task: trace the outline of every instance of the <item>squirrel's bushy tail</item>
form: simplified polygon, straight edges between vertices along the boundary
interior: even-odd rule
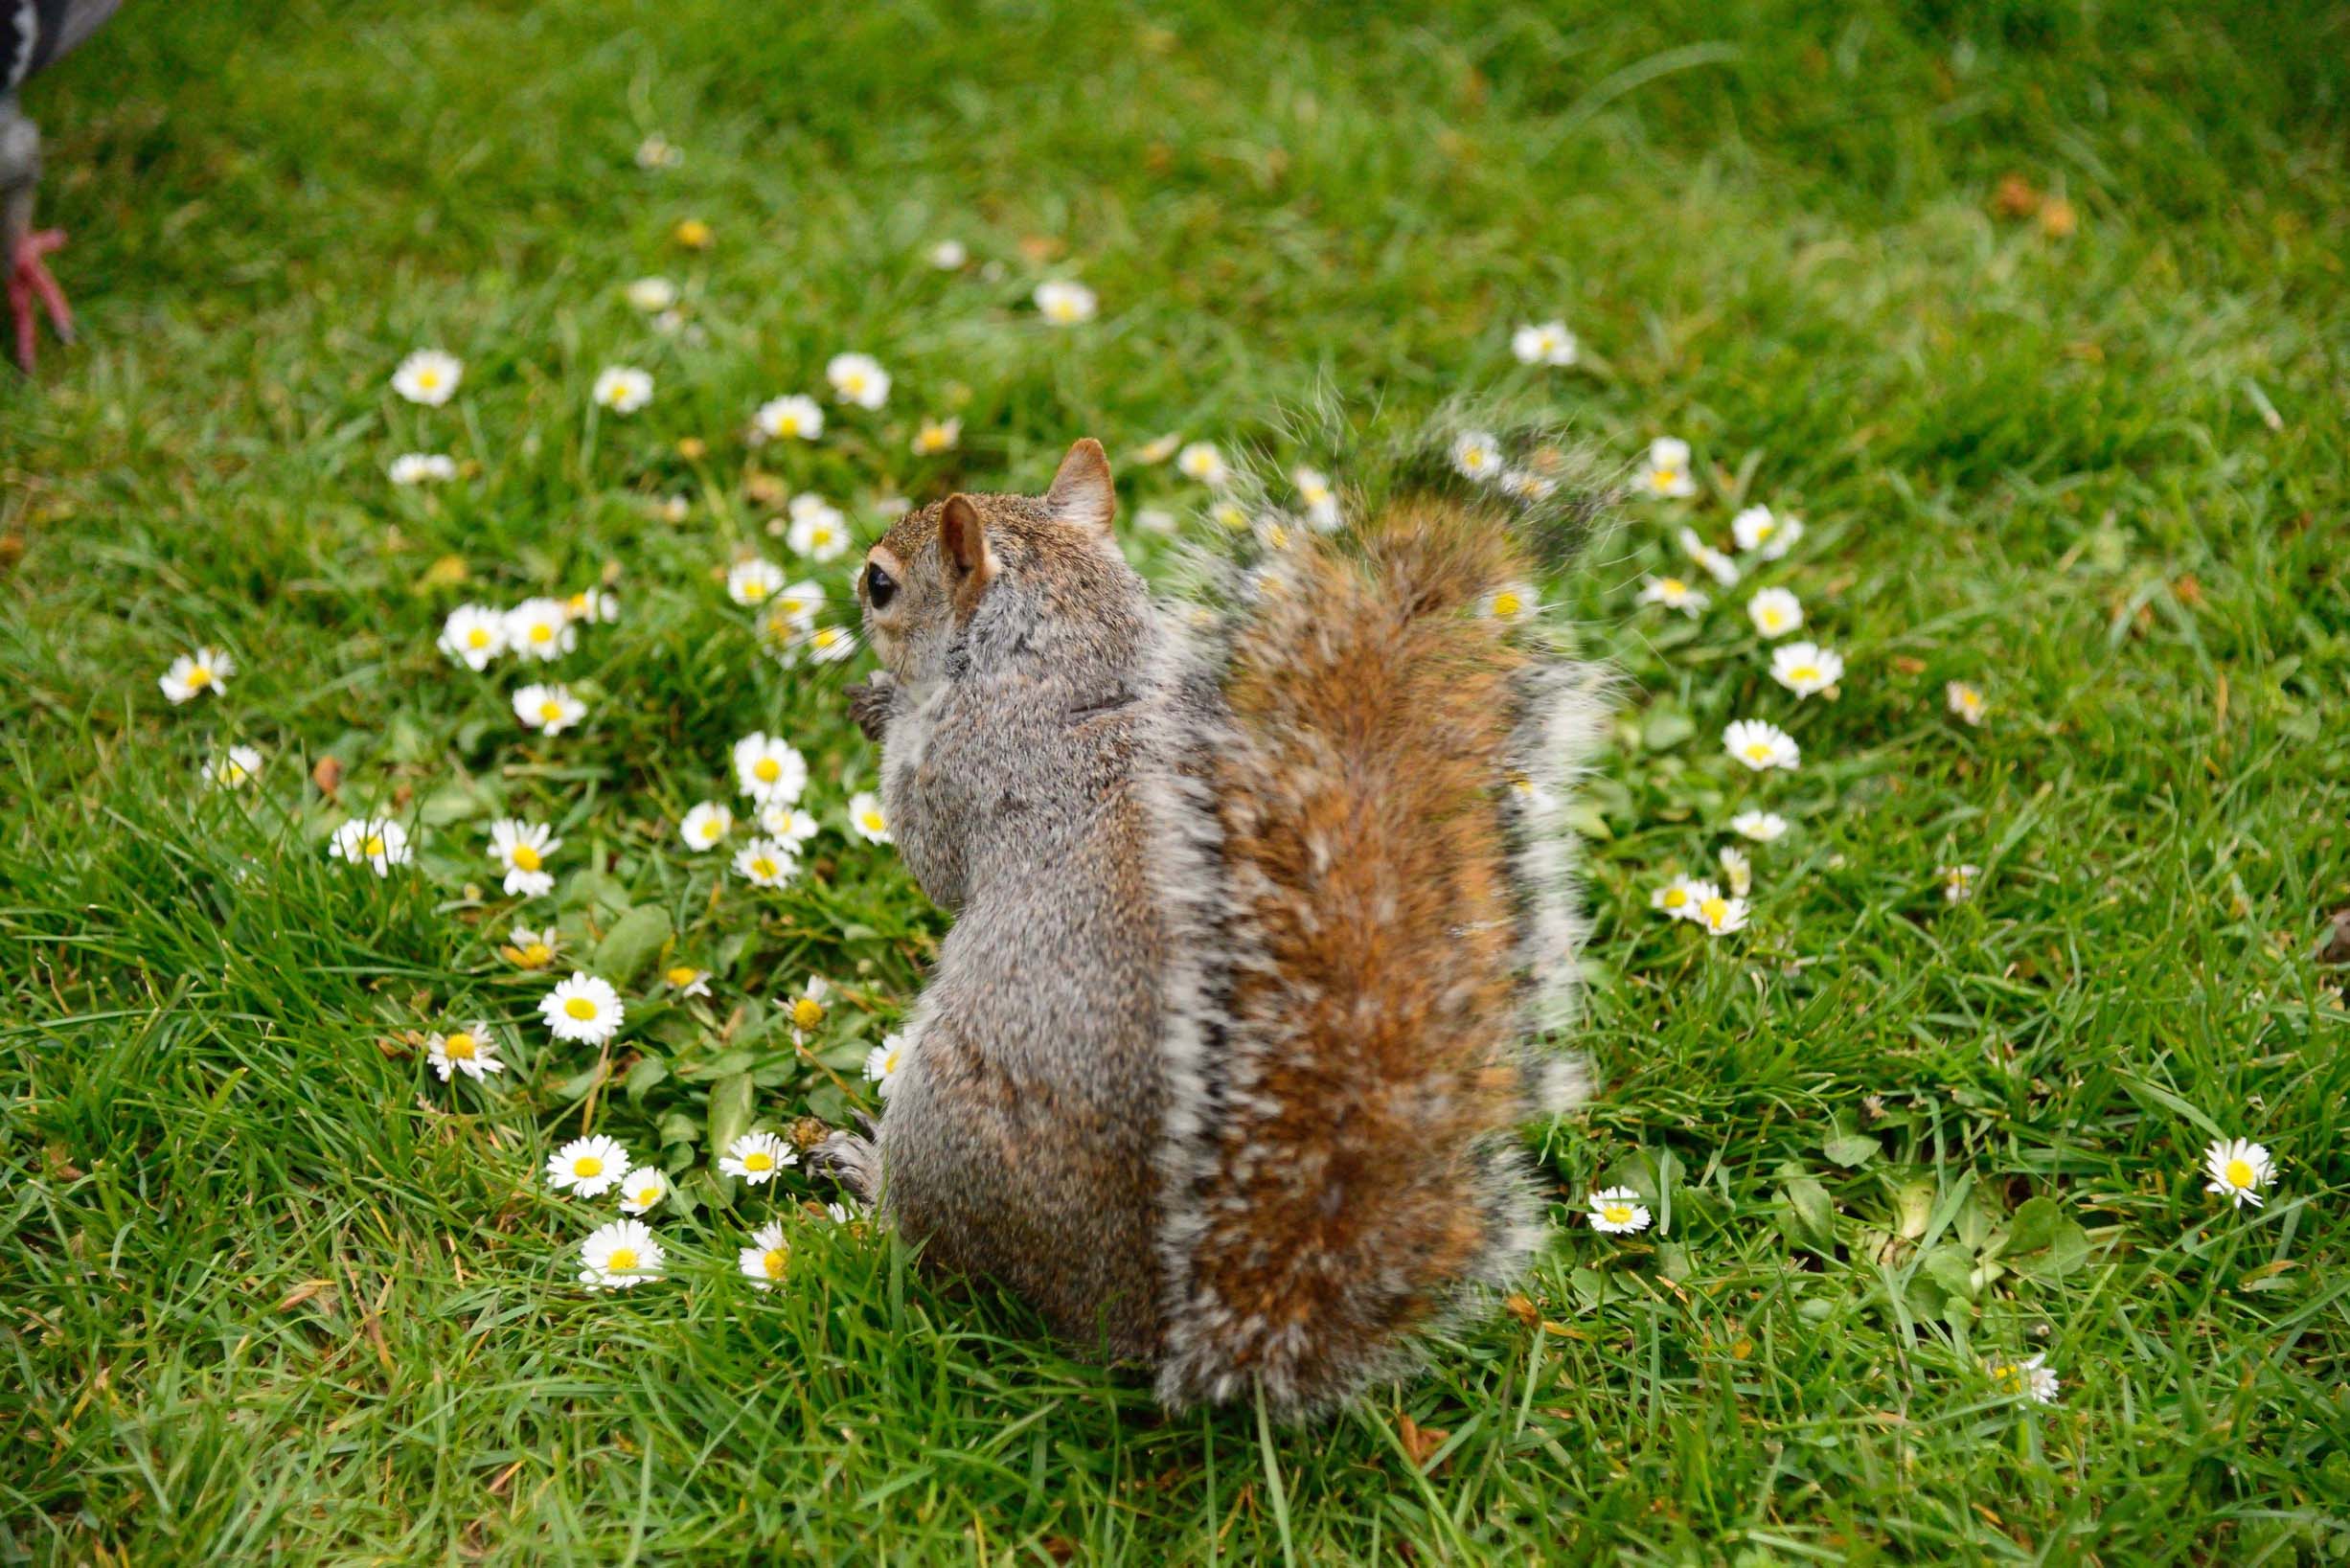
[[[1538,1234],[1515,1129],[1539,1106],[1579,1097],[1580,1077],[1558,1060],[1544,1071],[1530,1046],[1571,996],[1578,924],[1560,804],[1599,726],[1600,686],[1586,668],[1557,661],[1494,611],[1496,592],[1528,591],[1530,544],[1508,506],[1403,488],[1349,535],[1301,540],[1267,565],[1252,608],[1234,620],[1222,686],[1230,724],[1211,769],[1227,909],[1240,958],[1225,981],[1224,1035],[1197,1092],[1215,1112],[1193,1120],[1193,1148],[1172,1174],[1165,1220],[1171,1300],[1158,1392],[1170,1405],[1230,1398],[1257,1387],[1282,1414],[1309,1413],[1409,1365],[1413,1341],[1472,1284],[1508,1278]]]

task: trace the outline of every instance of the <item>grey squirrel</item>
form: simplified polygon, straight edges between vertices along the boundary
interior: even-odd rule
[[[858,726],[880,744],[883,807],[905,864],[954,921],[906,1029],[910,1054],[876,1127],[827,1137],[813,1160],[921,1245],[925,1263],[997,1280],[1034,1306],[1071,1346],[1149,1363],[1169,1408],[1257,1395],[1285,1419],[1327,1411],[1370,1381],[1409,1371],[1423,1331],[1520,1268],[1540,1236],[1535,1188],[1515,1129],[1583,1097],[1580,1058],[1538,1055],[1537,1036],[1570,1018],[1581,936],[1563,807],[1606,713],[1600,680],[1491,612],[1532,570],[1524,500],[1489,486],[1406,488],[1339,535],[1284,529],[1211,653],[1182,613],[1156,604],[1111,537],[1115,489],[1102,446],[1076,442],[1042,497],[957,494],[901,517],[870,551],[856,582],[865,631],[882,670],[849,694]]]

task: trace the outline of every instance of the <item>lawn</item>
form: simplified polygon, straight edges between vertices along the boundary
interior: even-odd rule
[[[2350,1083],[2341,969],[2315,956],[2350,886],[2350,18],[2339,5],[1807,4],[1061,8],[288,0],[279,7],[137,4],[25,97],[51,138],[44,203],[87,334],[0,395],[0,1558],[50,1561],[809,1560],[2327,1560],[2350,1554]],[[1311,1430],[1155,1410],[1144,1377],[1061,1356],[995,1291],[940,1284],[796,1172],[754,1189],[714,1171],[731,1135],[873,1106],[865,1055],[901,1020],[945,921],[846,810],[875,772],[839,693],[862,664],[781,666],[724,580],[753,552],[842,589],[857,555],[810,567],[783,522],[791,495],[821,493],[867,538],[887,498],[1041,485],[1073,436],[1105,440],[1138,563],[1211,533],[1207,489],[1144,450],[1166,434],[1320,464],[1290,415],[1323,398],[1396,429],[1458,396],[1569,426],[1638,489],[1652,440],[1688,442],[1693,496],[1634,496],[1549,594],[1620,673],[1621,715],[1589,798],[1592,1106],[1525,1137],[1555,1188],[1555,1238],[1519,1298],[1462,1324],[1419,1378]],[[763,730],[805,753],[815,834],[785,886],[761,890],[677,832],[695,801],[733,802],[730,747]],[[581,1288],[579,1243],[616,1208],[549,1189],[548,1153],[591,1129],[669,1172],[667,1277],[620,1293]],[[434,647],[450,611],[601,585],[619,602],[558,663],[468,670]],[[1746,609],[1759,587],[1787,587],[1846,668],[1832,693],[1787,691]],[[1740,845],[1752,864],[1750,921],[1722,937],[1651,910],[1653,891]],[[629,1017],[608,1051],[552,1038],[537,1002],[576,966],[615,981]],[[1759,505],[1805,533],[1724,588],[1684,553]],[[487,846],[501,816],[553,825],[552,894],[509,898]],[[2277,1161],[2259,1206],[2206,1193],[2202,1150],[2217,1136],[2257,1139]],[[328,853],[338,825],[375,814],[409,829],[415,857],[380,878]],[[485,1018],[510,1070],[443,1084],[426,1038]],[[425,346],[462,357],[463,384],[438,407],[395,396],[395,367]],[[1719,741],[1738,717],[1784,725],[1802,766],[1751,774]],[[875,354],[896,382],[878,410],[835,399],[824,367],[845,350]],[[515,687],[562,680],[587,716],[553,738],[516,725]],[[822,439],[748,443],[754,410],[796,393],[823,405]],[[170,704],[157,678],[198,645],[235,656],[226,688]],[[1622,1182],[1654,1210],[1647,1231],[1600,1235],[1580,1217],[1588,1191]],[[1559,319],[1580,339],[1573,366],[1520,364],[1513,329]],[[755,1291],[736,1256],[771,1220],[791,1248],[785,1279]],[[624,416],[590,398],[609,364],[650,371],[650,403]],[[1099,315],[1056,328],[1030,302],[1056,278],[1093,288]],[[1700,614],[1641,602],[1643,579],[1678,574],[1712,596]],[[455,478],[398,487],[386,469],[403,452],[447,454]],[[825,1020],[800,1037],[787,1008],[810,975],[833,986]],[[649,275],[682,291],[670,330],[624,294]],[[2020,1399],[1994,1369],[2038,1355],[2056,1401]],[[518,925],[555,935],[551,971],[502,953]],[[232,742],[262,758],[240,787],[204,780]],[[961,420],[952,449],[911,450],[925,418]],[[1787,819],[1768,844],[1730,830],[1749,809]]]

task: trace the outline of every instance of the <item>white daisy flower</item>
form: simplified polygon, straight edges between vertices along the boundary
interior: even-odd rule
[[[577,970],[541,999],[538,1007],[543,1019],[557,1039],[599,1045],[614,1036],[625,1023],[626,1008],[615,988],[604,979]]]
[[[795,439],[812,442],[821,436],[825,423],[822,408],[813,398],[803,395],[792,395],[773,398],[762,404],[754,414],[754,429],[759,436],[771,440]]]
[[[621,1142],[603,1134],[573,1139],[549,1156],[545,1171],[550,1184],[559,1192],[569,1192],[581,1197],[597,1197],[620,1184],[632,1168],[632,1161]]]
[[[1587,1199],[1587,1219],[1592,1229],[1605,1234],[1631,1234],[1647,1229],[1652,1222],[1651,1211],[1639,1201],[1638,1194],[1630,1188],[1616,1187],[1591,1193]]]
[[[739,1270],[757,1289],[767,1290],[785,1278],[787,1269],[789,1250],[781,1222],[771,1222],[752,1234],[751,1246],[741,1249],[739,1255]]]
[[[881,1042],[868,1053],[863,1069],[865,1078],[876,1084],[878,1094],[884,1100],[891,1098],[908,1057],[903,1036],[897,1033],[885,1034]]]
[[[2235,1207],[2260,1206],[2266,1201],[2259,1189],[2274,1183],[2275,1168],[2270,1153],[2263,1145],[2240,1139],[2215,1141],[2205,1149],[2204,1164],[2210,1179],[2204,1191],[2228,1198]]]
[[[1508,466],[1494,480],[1496,488],[1513,498],[1524,503],[1537,503],[1546,499],[1557,490],[1558,484],[1556,480],[1527,468]]]
[[[1330,478],[1315,468],[1301,466],[1293,470],[1291,476],[1304,508],[1308,525],[1318,533],[1331,533],[1338,529],[1342,520],[1338,495]]]
[[[1459,435],[1451,444],[1449,456],[1454,468],[1467,478],[1482,480],[1496,477],[1504,466],[1496,439],[1489,432],[1472,430]]]
[[[1035,291],[1034,301],[1043,320],[1052,325],[1066,327],[1092,320],[1098,311],[1098,299],[1093,289],[1073,281],[1056,280],[1040,284]]]
[[[811,625],[787,637],[770,640],[779,662],[787,668],[795,667],[804,657],[812,664],[834,664],[853,655],[857,648],[856,634],[849,628],[838,626],[820,626]]]
[[[1579,356],[1579,345],[1575,335],[1561,322],[1552,322],[1518,327],[1512,336],[1512,350],[1515,356],[1522,364],[1564,367],[1573,365]]]
[[[735,871],[757,887],[776,887],[788,880],[798,869],[797,846],[784,843],[764,836],[751,838],[736,855],[733,865]]]
[[[549,737],[557,736],[579,722],[586,712],[585,704],[561,684],[523,686],[513,694],[513,707],[523,725]]]
[[[1681,578],[1668,576],[1663,578],[1646,577],[1638,599],[1639,603],[1655,603],[1678,610],[1694,618],[1700,616],[1710,603],[1708,596]]]
[[[958,270],[967,264],[969,258],[968,248],[962,241],[949,238],[936,242],[927,253],[927,260],[930,265],[945,272]]]
[[[1980,690],[1966,682],[1953,680],[1946,683],[1946,702],[1950,712],[1971,726],[1982,725],[1987,713],[1987,702]]]
[[[677,167],[682,162],[683,156],[682,150],[658,134],[650,134],[643,139],[634,154],[634,161],[641,170],[655,170]]]
[[[777,802],[787,804],[797,801],[809,777],[806,761],[800,753],[781,738],[756,731],[739,740],[733,750],[733,761],[741,791],[763,803]]]
[[[1136,528],[1144,532],[1161,534],[1171,534],[1178,528],[1179,520],[1173,511],[1163,508],[1141,508],[1134,512],[1133,519]]]
[[[633,1216],[646,1214],[660,1203],[670,1193],[670,1184],[665,1174],[655,1167],[632,1167],[620,1184],[621,1193],[620,1209],[625,1214]]]
[[[389,466],[388,474],[392,484],[406,487],[451,480],[456,476],[456,466],[451,458],[442,454],[407,453],[395,458]]]
[[[743,1134],[733,1141],[718,1163],[721,1173],[739,1177],[753,1186],[762,1185],[774,1178],[782,1169],[799,1164],[798,1152],[773,1132],[755,1130]]]
[[[619,619],[619,602],[613,594],[599,588],[589,588],[574,593],[563,601],[565,612],[573,622],[581,624],[611,624]]]
[[[505,1065],[498,1057],[498,1044],[487,1022],[476,1021],[468,1028],[427,1034],[427,1063],[445,1084],[461,1071],[478,1081],[490,1074],[503,1073]]]
[[[820,831],[818,821],[808,811],[781,802],[761,805],[758,817],[760,832],[796,847],[810,840]]]
[[[873,356],[858,352],[835,354],[827,362],[826,375],[839,400],[869,410],[878,410],[885,403],[893,380]]]
[[[1203,441],[1188,443],[1181,448],[1176,458],[1177,470],[1187,477],[1205,485],[1219,488],[1231,478],[1230,470],[1217,445]]]
[[[1175,455],[1182,443],[1180,433],[1171,432],[1148,442],[1133,452],[1131,461],[1138,466],[1150,466],[1163,462]]]
[[[711,973],[689,965],[676,965],[664,971],[664,983],[684,997],[709,997]]]
[[[729,569],[726,579],[726,592],[733,602],[746,607],[758,605],[785,586],[786,575],[778,565],[761,557],[752,557],[737,562]]]
[[[400,824],[387,819],[352,819],[337,828],[331,841],[330,852],[333,856],[351,863],[369,865],[378,876],[387,876],[391,866],[408,864],[413,854],[406,830]]]
[[[507,612],[507,646],[519,656],[549,662],[574,649],[578,636],[562,601],[549,597],[536,597],[525,601]]]
[[[1209,508],[1209,518],[1226,531],[1237,533],[1246,530],[1249,526],[1249,519],[1245,509],[1232,499],[1221,499]]]
[[[1521,582],[1504,584],[1489,592],[1481,602],[1480,609],[1484,615],[1510,625],[1519,624],[1530,618],[1540,607],[1539,596],[1533,585]]]
[[[2020,1361],[1995,1361],[1987,1364],[1987,1373],[1995,1388],[2002,1395],[2025,1401],[2046,1405],[2055,1403],[2059,1398],[2060,1381],[2056,1374],[2045,1366],[2045,1354],[2036,1354]]]
[[[596,403],[619,415],[632,414],[647,405],[651,399],[654,384],[651,375],[639,368],[627,366],[611,366],[601,370],[593,385],[592,396]]]
[[[798,995],[788,998],[784,1005],[796,1039],[802,1040],[821,1028],[827,1018],[833,987],[823,977],[810,975]]]
[[[1718,897],[1720,892],[1712,882],[1677,875],[1666,884],[1651,892],[1651,908],[1677,920],[1697,920],[1700,903],[1706,898]]]
[[[1789,830],[1790,823],[1781,814],[1766,810],[1750,809],[1739,813],[1730,820],[1729,826],[1733,831],[1754,842],[1767,843],[1776,841]]]
[[[1681,547],[1723,588],[1734,587],[1740,579],[1741,570],[1731,557],[1706,545],[1694,530],[1685,527],[1679,530],[1677,537]]]
[[[1844,670],[1844,664],[1839,654],[1807,641],[1780,646],[1772,650],[1771,675],[1782,685],[1802,697],[1833,689]]]
[[[510,934],[509,943],[503,950],[511,962],[525,969],[544,968],[553,962],[557,951],[557,934],[552,927],[543,932],[516,924]]]
[[[1733,846],[1724,846],[1720,850],[1718,857],[1728,891],[1733,898],[1744,900],[1750,893],[1752,888],[1752,871],[1750,859],[1744,852]]]
[[[934,455],[954,449],[959,443],[962,422],[959,418],[925,419],[920,424],[910,443],[910,449],[919,456]]]
[[[1742,763],[1757,772],[1774,768],[1792,770],[1800,765],[1801,754],[1797,742],[1784,731],[1763,720],[1746,719],[1735,721],[1725,728],[1723,739],[1725,749]]]
[[[828,1201],[824,1206],[827,1216],[835,1224],[849,1224],[863,1217],[863,1210],[853,1204],[840,1201]]]
[[[1975,879],[1980,875],[1981,867],[1972,864],[1939,866],[1935,872],[1943,886],[1945,901],[1953,904],[1969,900],[1974,895]]]
[[[1796,595],[1784,587],[1762,589],[1750,598],[1747,604],[1748,615],[1758,633],[1766,639],[1772,639],[1800,628],[1804,623],[1804,610]]]
[[[706,851],[721,843],[733,827],[733,817],[728,807],[719,803],[704,801],[693,806],[680,821],[679,831],[690,851]]]
[[[650,314],[668,310],[676,305],[680,294],[677,285],[667,277],[650,276],[635,280],[625,285],[624,293],[628,304],[640,311]]]
[[[1658,438],[1652,443],[1640,487],[1651,495],[1663,498],[1684,498],[1695,495],[1697,488],[1691,471],[1691,453],[1687,443],[1674,438]]]
[[[190,653],[175,657],[158,681],[161,691],[172,705],[181,705],[206,692],[217,693],[224,689],[227,678],[236,672],[236,665],[232,656],[223,650],[201,646]]]
[[[239,788],[252,781],[262,769],[263,761],[261,751],[249,745],[239,744],[228,747],[222,756],[205,765],[205,777],[215,787],[228,789]]]
[[[552,893],[556,879],[544,868],[544,860],[561,846],[562,840],[552,836],[549,825],[512,819],[497,819],[491,824],[491,858],[505,870],[504,890],[509,897],[537,898]]]
[[[845,553],[853,542],[842,512],[816,495],[803,494],[792,499],[787,542],[793,551],[819,563],[830,563]]]
[[[854,793],[849,803],[848,811],[851,828],[870,844],[888,844],[893,842],[878,797],[870,790]]]
[[[590,1234],[582,1243],[580,1283],[593,1290],[619,1290],[660,1278],[665,1261],[665,1251],[649,1228],[633,1217],[610,1222]]]
[[[447,616],[436,645],[444,654],[478,672],[508,647],[507,618],[500,612],[473,603],[461,604]]]
[[[1802,535],[1803,526],[1799,519],[1792,517],[1775,517],[1768,507],[1754,506],[1743,510],[1733,518],[1733,534],[1739,549],[1753,554],[1762,561],[1782,558]]]
[[[431,406],[445,404],[457,389],[463,375],[463,363],[454,356],[440,350],[418,350],[405,357],[397,368],[392,383],[396,394],[413,403]]]
[[[1700,900],[1692,920],[1713,935],[1726,935],[1742,929],[1746,924],[1749,909],[1746,899],[1737,897],[1726,897],[1715,890],[1712,895]]]

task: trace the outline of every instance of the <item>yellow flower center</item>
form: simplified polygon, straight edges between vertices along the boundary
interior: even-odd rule
[[[622,1247],[614,1250],[607,1259],[606,1271],[616,1273],[633,1270],[636,1266],[638,1260],[636,1251],[631,1248]]]
[[[860,815],[859,822],[868,832],[878,833],[883,831],[885,828],[884,817],[878,811],[866,811]]]
[[[1769,760],[1772,748],[1766,742],[1757,741],[1749,744],[1745,749],[1745,756],[1753,761],[1760,762]]]
[[[840,634],[836,628],[826,627],[817,629],[812,635],[811,642],[816,648],[829,648],[838,641]]]
[[[545,700],[539,706],[539,715],[542,721],[549,723],[559,722],[563,716],[563,710],[561,704],[553,700]]]
[[[830,528],[819,526],[810,534],[811,548],[820,548],[831,545],[834,536]]]
[[[673,987],[682,988],[691,984],[698,977],[700,972],[689,966],[678,966],[667,970],[666,978]]]
[[[633,1200],[640,1208],[649,1207],[659,1199],[663,1191],[658,1184],[650,1184],[638,1189]]]
[[[1718,896],[1701,901],[1700,911],[1709,924],[1718,924],[1727,916],[1729,906],[1727,900]]]
[[[603,1162],[599,1156],[585,1155],[578,1158],[575,1162],[575,1176],[590,1178],[600,1175],[603,1169]]]
[[[1764,624],[1767,627],[1774,630],[1779,628],[1784,621],[1784,614],[1775,607],[1767,607],[1763,613]]]
[[[529,633],[530,640],[535,644],[542,644],[552,641],[556,635],[554,626],[543,622],[533,625]]]
[[[844,389],[853,394],[862,392],[867,384],[865,376],[859,373],[853,373],[843,378]]]
[[[597,1016],[598,1007],[594,1001],[584,996],[572,996],[563,1003],[563,1011],[571,1018],[582,1021],[591,1020]]]
[[[1754,535],[1758,543],[1767,540],[1775,530],[1775,523],[1766,520],[1756,525],[1753,530]]]
[[[233,784],[244,783],[248,775],[244,765],[232,761],[222,766],[222,777],[228,783]]]
[[[820,1026],[825,1018],[825,1010],[821,1003],[810,997],[802,996],[791,1003],[791,1018],[795,1027],[804,1031],[810,1031]]]
[[[754,1150],[745,1156],[743,1163],[746,1170],[755,1172],[770,1170],[774,1166],[774,1156],[764,1150]]]
[[[1653,471],[1652,478],[1653,489],[1660,491],[1668,489],[1678,482],[1678,470],[1670,466],[1659,466]]]
[[[1619,1225],[1628,1224],[1631,1221],[1632,1212],[1630,1206],[1620,1203],[1610,1203],[1603,1206],[1602,1214],[1607,1222]]]
[[[1995,1385],[2004,1392],[2013,1394],[2022,1392],[2023,1380],[2021,1370],[2013,1364],[2002,1363],[1994,1368],[1992,1375]]]
[[[798,615],[804,612],[807,606],[803,601],[797,598],[786,598],[777,605],[777,619],[769,624],[780,628],[789,623],[785,618]]]
[[[775,783],[781,776],[782,768],[778,761],[770,757],[760,759],[754,765],[752,770],[755,777],[763,783]]]
[[[540,966],[549,962],[553,955],[552,950],[548,944],[543,942],[534,942],[521,949],[522,962],[529,966]]]
[[[1819,675],[1818,666],[1809,664],[1802,664],[1791,668],[1789,673],[1791,679],[1799,682],[1808,682],[1817,679]]]
[[[362,845],[362,855],[371,858],[384,855],[386,846],[384,838],[380,834],[369,836]]]
[[[901,1051],[892,1051],[884,1057],[882,1064],[882,1077],[887,1078],[897,1074],[901,1055]]]
[[[1675,577],[1661,579],[1660,586],[1663,596],[1670,600],[1684,597],[1687,592],[1687,582]]]
[[[428,391],[437,389],[441,381],[440,373],[431,369],[422,369],[418,375],[418,385],[422,390]]]
[[[1670,886],[1663,891],[1662,899],[1663,907],[1670,909],[1678,909],[1688,902],[1688,895],[1685,889],[1677,886]]]
[[[514,868],[528,872],[535,872],[541,869],[542,859],[537,851],[527,844],[516,844],[512,851],[512,860]]]
[[[757,602],[764,601],[772,590],[765,582],[753,578],[745,582],[742,590],[743,596],[748,602]]]
[[[2224,1179],[2228,1186],[2238,1189],[2248,1189],[2254,1185],[2255,1171],[2250,1163],[2242,1159],[2232,1159],[2226,1163],[2224,1173]]]
[[[1523,604],[1520,597],[1516,593],[1504,591],[1495,595],[1494,602],[1494,611],[1495,615],[1504,618],[1515,617],[1520,610]]]
[[[488,648],[491,642],[490,633],[484,628],[476,626],[468,633],[467,644],[469,648],[477,649]]]
[[[191,668],[187,676],[187,684],[191,687],[199,689],[210,685],[215,677],[209,668],[199,665]]]
[[[798,435],[800,428],[800,420],[796,415],[787,414],[778,416],[776,422],[778,433],[784,435]]]
[[[762,1270],[769,1280],[783,1279],[787,1261],[787,1254],[783,1248],[765,1250],[762,1260]]]
[[[774,877],[777,870],[776,863],[772,858],[762,855],[754,858],[750,863],[750,872],[753,878],[764,879]]]
[[[444,1054],[451,1059],[468,1060],[474,1059],[476,1056],[476,1043],[470,1033],[460,1031],[447,1035],[444,1044]]]

